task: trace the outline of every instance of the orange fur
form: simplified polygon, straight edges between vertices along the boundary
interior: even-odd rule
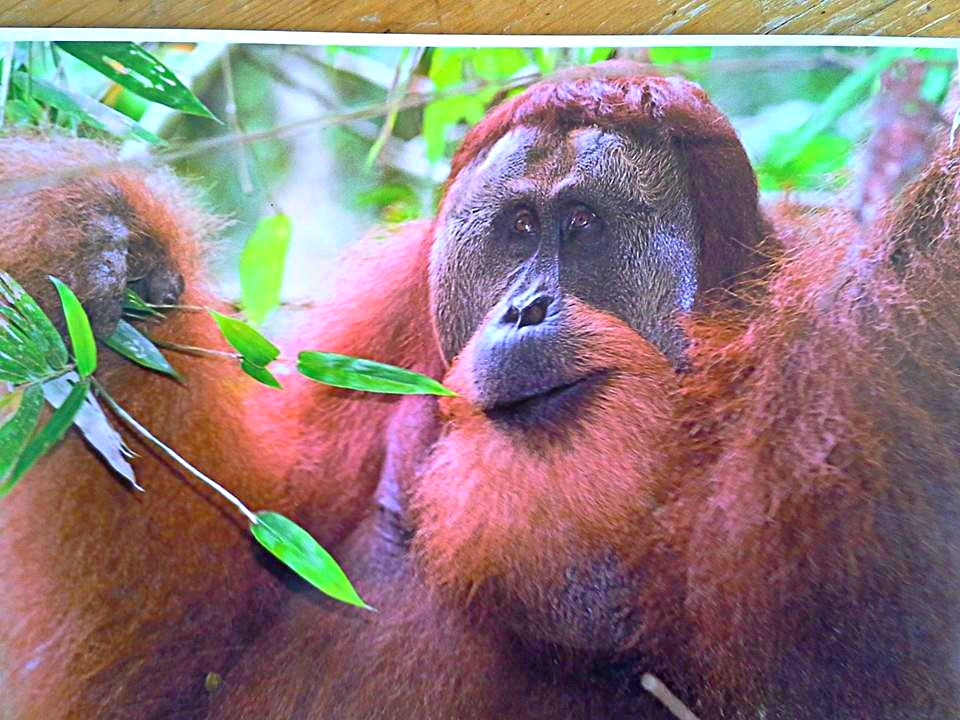
[[[0,673],[6,688],[0,718],[93,717],[186,717],[205,712],[204,674],[224,672],[282,604],[281,582],[264,570],[264,558],[253,551],[244,525],[223,503],[135,438],[127,438],[140,455],[135,468],[147,494],[134,494],[103,465],[74,430],[55,452],[41,461],[0,507],[3,591],[0,605]],[[397,401],[332,390],[289,374],[284,392],[262,388],[226,362],[180,354],[170,355],[187,384],[141,370],[101,347],[100,377],[116,399],[154,434],[232,490],[253,508],[283,511],[308,526],[321,541],[332,545],[357,523],[377,482],[386,448],[386,422]],[[128,208],[136,227],[168,248],[188,282],[184,304],[214,304],[197,272],[200,249],[210,243],[206,232],[217,224],[202,215],[167,174],[123,170],[0,198],[0,266],[12,272],[48,309],[58,307],[46,287],[46,273],[70,279],[79,257],[96,252],[78,219],[109,202]],[[360,354],[430,371],[429,353],[404,324],[407,311],[426,313],[426,288],[415,280],[424,260],[424,229],[414,226],[405,231],[413,242],[384,238],[400,251],[377,259],[371,274],[402,279],[390,290],[356,289],[328,308],[332,317],[353,318],[361,332],[348,333],[326,320],[299,332],[292,346]],[[1,141],[0,181],[63,167],[108,162],[111,152],[94,142],[12,138]],[[146,327],[157,338],[199,347],[224,348],[214,323],[206,314],[181,313],[159,326]],[[391,308],[392,321],[381,321],[383,307]],[[346,432],[358,440],[336,446]]]
[[[716,304],[688,320],[690,366],[679,373],[622,322],[572,300],[581,369],[611,373],[575,423],[526,437],[507,434],[473,405],[471,346],[444,369],[430,322],[427,265],[432,228],[416,225],[390,238],[373,257],[349,260],[345,283],[290,345],[356,354],[442,376],[462,397],[445,400],[384,398],[328,389],[286,375],[284,392],[266,390],[211,360],[177,359],[190,387],[108,360],[106,381],[121,403],[162,438],[253,505],[289,513],[329,546],[378,613],[363,613],[307,591],[290,592],[219,502],[148,453],[137,464],[147,495],[129,493],[73,435],[0,504],[0,718],[172,717],[439,718],[668,717],[638,686],[640,672],[654,671],[704,718],[949,718],[960,712],[956,651],[960,622],[960,381],[958,153],[945,152],[866,238],[839,214],[808,218],[782,213],[779,239],[788,250],[759,268],[755,187],[732,187],[749,169],[716,110],[684,83],[610,83],[597,78],[568,91],[547,88],[509,102],[469,136],[459,168],[516,122],[556,123],[587,94],[613,93],[606,122],[621,122],[636,99],[643,128],[664,124],[691,144],[687,172],[722,184],[732,200],[713,229],[753,228],[745,255],[708,271],[718,283],[746,270],[752,284],[737,307]],[[199,243],[179,195],[166,195],[150,177],[125,173],[112,181],[148,227],[178,258]],[[1,226],[0,265],[51,273],[85,240],[68,231],[65,251],[44,246],[21,209]],[[216,335],[206,317],[186,313],[163,325],[163,336],[210,347]],[[77,145],[32,145],[43,166],[90,159]],[[78,211],[66,204],[3,197],[0,208],[33,208],[43,219]],[[53,200],[93,203],[108,179],[86,179],[83,194],[51,190]],[[210,698],[202,687],[207,671],[224,675],[224,687]],[[705,218],[716,204],[704,184],[697,210]],[[6,177],[23,172],[22,160],[0,166]],[[706,257],[726,263],[735,242]]]
[[[471,371],[472,346],[468,346],[447,376],[447,385],[463,394],[441,402],[445,430],[415,487],[414,504],[418,528],[416,542],[429,580],[438,587],[452,586],[460,597],[470,597],[485,585],[500,583],[507,593],[527,601],[563,587],[565,571],[580,562],[612,552],[623,559],[626,572],[634,570],[634,560],[645,561],[664,537],[650,519],[669,489],[664,450],[675,426],[674,403],[677,381],[666,359],[621,322],[574,301],[574,334],[587,350],[573,361],[584,375],[613,368],[615,372],[585,408],[574,429],[554,428],[555,436],[518,437],[499,428],[472,403]],[[563,629],[551,627],[549,636],[556,637]]]

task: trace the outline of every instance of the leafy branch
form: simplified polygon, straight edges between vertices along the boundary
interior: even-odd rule
[[[193,465],[127,412],[94,376],[97,368],[97,346],[87,315],[72,289],[56,278],[50,277],[58,292],[67,327],[70,349],[34,299],[7,273],[0,273],[0,497],[5,496],[40,458],[54,448],[74,424],[109,465],[142,492],[128,460],[132,455],[102,410],[98,398],[131,430],[160,450],[175,463],[223,497],[249,521],[252,535],[264,548],[321,591],[342,602],[369,609],[332,556],[303,529],[284,516],[270,511],[253,511],[241,499]],[[299,367],[303,374],[323,383],[373,392],[453,394],[433,379],[406,370],[365,360],[327,353],[301,352]],[[279,350],[253,327],[240,320],[210,310],[225,338],[237,351],[241,369],[259,381],[279,388],[279,384],[265,367],[278,358]],[[175,371],[157,347],[128,322],[122,321],[106,344],[145,368],[177,377]],[[151,314],[157,311],[132,294],[129,305],[136,313]],[[40,422],[44,398],[55,409],[45,423]]]

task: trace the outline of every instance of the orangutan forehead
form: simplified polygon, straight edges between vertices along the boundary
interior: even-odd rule
[[[462,172],[456,184],[485,196],[493,189],[510,195],[528,192],[553,194],[578,183],[600,183],[604,185],[619,181],[624,184],[619,190],[630,195],[655,193],[658,186],[674,181],[674,156],[668,143],[657,136],[637,137],[597,127],[576,128],[562,135],[537,128],[521,126],[511,130]]]

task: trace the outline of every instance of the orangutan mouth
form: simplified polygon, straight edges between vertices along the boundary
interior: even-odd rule
[[[557,384],[513,400],[498,403],[487,409],[486,414],[496,423],[525,430],[533,429],[537,427],[557,427],[575,419],[578,413],[599,388],[603,386],[612,372],[602,369],[572,381]]]

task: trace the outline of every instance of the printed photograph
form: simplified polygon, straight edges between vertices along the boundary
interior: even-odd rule
[[[7,32],[0,40],[0,720],[595,720],[940,720],[960,715],[960,45],[758,43],[747,37],[701,45],[585,38],[579,47],[511,47],[505,37],[460,47],[441,37],[321,36],[308,45],[268,45],[260,35],[104,33],[102,37]]]

